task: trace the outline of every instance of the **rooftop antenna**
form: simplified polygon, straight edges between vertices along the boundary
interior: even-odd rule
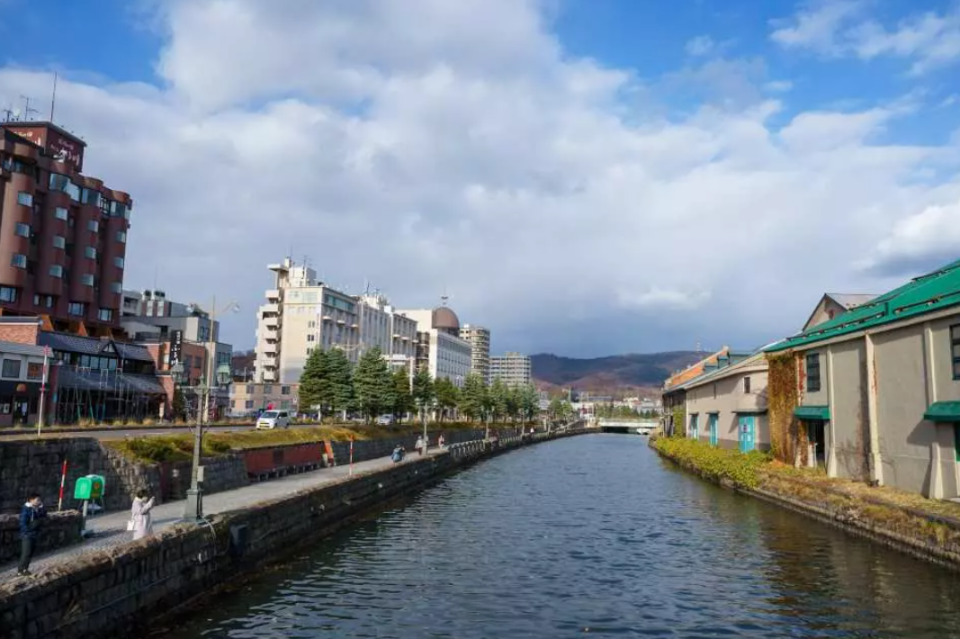
[[[8,122],[13,121],[14,110],[8,106],[7,108],[2,110],[2,112],[4,115],[4,121]]]
[[[38,113],[38,111],[30,107],[31,98],[22,94],[20,97],[24,102],[24,113],[25,121],[30,121],[30,113]]]
[[[54,75],[53,84],[52,96],[51,100],[50,115],[49,119],[52,124],[54,120],[55,105],[56,99],[56,93],[58,77],[58,73],[55,71]]]

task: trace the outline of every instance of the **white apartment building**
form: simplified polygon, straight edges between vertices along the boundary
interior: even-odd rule
[[[484,327],[467,324],[462,327],[460,331],[460,337],[471,344],[471,373],[478,375],[486,382],[490,379],[490,331]]]
[[[461,388],[466,377],[470,373],[472,348],[470,343],[460,337],[460,328],[459,319],[453,311],[444,305],[431,310],[427,309],[401,311],[401,314],[414,320],[418,327],[418,350],[417,355],[418,365],[426,369],[434,379],[448,378]]]
[[[495,356],[490,358],[490,382],[498,378],[505,384],[512,387],[532,384],[532,366],[530,357],[519,353],[509,352],[502,356]]]
[[[261,383],[294,384],[298,383],[307,359],[314,349],[340,348],[345,351],[349,360],[355,364],[365,350],[379,346],[392,368],[406,367],[416,355],[417,327],[415,320],[395,310],[384,296],[377,294],[354,297],[318,282],[315,270],[303,265],[296,265],[288,257],[282,263],[268,266],[275,274],[275,288],[266,291],[267,303],[259,307],[254,381]]]

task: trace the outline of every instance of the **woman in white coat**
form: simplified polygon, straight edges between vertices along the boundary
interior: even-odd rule
[[[147,492],[141,488],[137,493],[131,508],[131,516],[133,535],[134,540],[141,539],[147,535],[152,533],[152,518],[150,511],[154,505],[154,499],[152,496],[147,501]]]

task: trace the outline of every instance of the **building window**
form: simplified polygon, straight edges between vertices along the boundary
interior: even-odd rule
[[[63,267],[60,265],[51,265],[49,271],[49,276],[56,278],[63,278]]]
[[[116,267],[121,269],[124,268],[124,258],[122,257],[115,257],[114,259],[114,263]]]
[[[17,302],[17,289],[12,287],[0,286],[0,302]]]
[[[27,238],[29,238],[31,234],[31,227],[27,224],[21,223],[17,223],[15,227],[15,231],[16,235]]]
[[[310,320],[309,322],[308,320],[307,328],[311,328],[311,329],[316,327],[316,321],[312,320]]]
[[[86,246],[84,254],[86,258],[96,260],[97,255],[97,251],[95,247],[90,246]]]
[[[61,207],[55,207],[55,218],[64,221],[68,220],[68,209]]]
[[[52,241],[54,248],[60,249],[64,249],[66,245],[65,238],[62,236],[53,236]]]
[[[316,335],[312,334],[308,334],[306,337],[306,339],[308,342],[312,342],[316,341]]]
[[[71,302],[68,306],[68,314],[74,316],[81,316],[85,315],[85,303]]]
[[[82,191],[82,202],[85,204],[100,207],[101,195],[98,191],[91,189],[84,188]]]
[[[108,322],[112,321],[113,317],[113,309],[99,309],[98,314],[98,319],[101,321]]]
[[[35,294],[33,300],[34,306],[39,307],[52,308],[54,304],[54,297],[50,295],[43,295]]]
[[[819,392],[821,389],[821,379],[819,354],[815,353],[806,356],[806,388],[807,392]]]
[[[43,373],[43,367],[42,363],[36,362],[28,362],[27,369],[27,376],[26,374],[28,380],[41,380]]]
[[[19,379],[20,377],[21,361],[16,359],[8,359],[4,358],[2,362],[2,376],[5,378],[10,378]]]
[[[88,225],[87,223],[88,230],[95,233],[99,231],[99,222],[96,220],[88,220]]]
[[[25,269],[27,265],[27,256],[20,254],[14,254],[11,259],[11,265],[17,268]]]
[[[289,395],[290,393],[290,386],[281,386],[281,395]]]
[[[25,206],[32,207],[33,205],[33,195],[28,192],[21,191],[18,193],[17,200],[18,204]]]
[[[81,282],[83,286],[93,287],[95,283],[94,275],[90,274],[82,274],[81,277]]]
[[[247,400],[245,403],[245,408],[248,409],[252,409],[254,406],[254,401],[252,400]]]
[[[745,377],[744,376],[743,383],[744,393],[746,394],[750,394],[751,392],[751,379],[749,376]]]
[[[960,324],[951,327],[950,330],[951,345],[952,351],[952,359],[953,379],[960,380]]]
[[[125,231],[117,231],[116,236],[116,238],[117,242],[126,244],[127,235]]]
[[[272,385],[268,385],[266,383],[263,387],[263,394],[266,395],[272,394]]]

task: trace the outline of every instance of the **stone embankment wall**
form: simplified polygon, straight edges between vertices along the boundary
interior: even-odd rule
[[[197,597],[264,563],[278,559],[357,520],[376,507],[403,494],[413,492],[474,461],[524,445],[584,433],[583,429],[575,428],[561,434],[502,438],[498,446],[480,442],[451,445],[447,452],[420,459],[415,457],[381,471],[356,475],[315,490],[298,493],[253,507],[212,516],[210,525],[179,525],[146,539],[82,557],[68,567],[44,571],[24,586],[24,582],[0,584],[0,636],[10,639],[124,636],[142,636],[141,625],[154,622]]]
[[[79,542],[81,538],[81,514],[75,510],[61,513],[49,513],[48,518],[43,523],[43,532],[39,537],[35,552],[42,552]],[[20,549],[19,515],[0,515],[0,563],[19,558]]]
[[[743,486],[726,479],[714,479],[694,466],[671,457],[656,447],[652,446],[660,455],[702,478],[722,486],[785,508],[922,559],[960,570],[960,519],[926,512],[896,503],[879,495],[875,497],[860,495],[807,480],[802,477],[771,471],[761,473],[759,485],[754,487]]]

